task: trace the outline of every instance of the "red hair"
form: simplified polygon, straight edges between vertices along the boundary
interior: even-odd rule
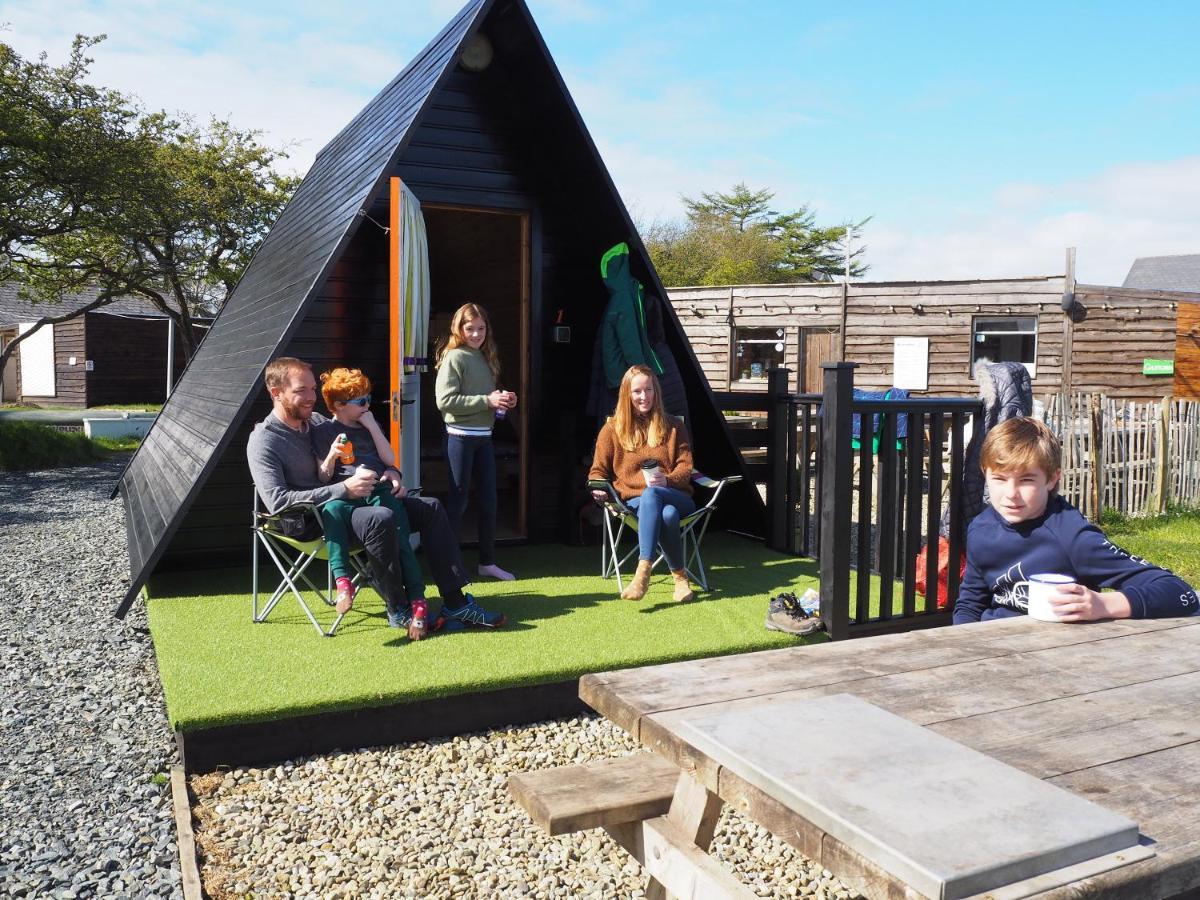
[[[329,411],[334,413],[334,402],[344,402],[370,393],[371,383],[360,369],[337,367],[320,375],[322,397]]]

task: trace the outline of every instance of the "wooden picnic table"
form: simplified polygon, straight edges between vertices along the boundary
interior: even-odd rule
[[[847,693],[1133,820],[1151,843],[1152,856],[1057,886],[1038,896],[1120,898],[1200,896],[1200,619],[1129,620],[1073,625],[1050,624],[1021,618],[587,675],[580,680],[580,697],[683,773],[669,816],[704,850],[723,802],[731,804],[868,897],[912,897],[918,892],[702,751],[684,722],[722,711]],[[809,758],[808,763],[817,771],[838,766],[837,758]]]

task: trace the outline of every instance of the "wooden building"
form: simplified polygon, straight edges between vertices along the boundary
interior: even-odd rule
[[[980,358],[1021,362],[1029,368],[1037,397],[1070,389],[1138,400],[1158,399],[1176,389],[1168,363],[1175,358],[1177,316],[1197,295],[1179,292],[1074,284],[1065,275],[997,280],[910,282],[869,282],[674,288],[668,294],[712,387],[721,390],[765,390],[765,370],[774,364],[788,367],[795,373],[792,388],[802,393],[821,390],[821,361],[843,359],[858,362],[854,383],[869,390],[908,385],[917,394],[968,396],[977,394],[971,367]],[[1064,296],[1073,298],[1071,315],[1064,312]]]
[[[146,301],[123,299],[60,323],[44,325],[17,346],[0,380],[0,402],[16,402],[81,408],[144,403],[163,403],[167,394],[168,336],[172,337],[175,345],[171,360],[175,380],[184,372],[184,356],[180,340],[169,326],[167,317]],[[52,307],[20,300],[15,284],[0,285],[0,350],[44,316],[62,314],[85,305],[95,298],[85,295],[71,297]],[[197,341],[207,332],[205,321],[196,326]]]
[[[594,338],[608,297],[598,272],[602,253],[618,241],[629,241],[636,277],[666,296],[609,176],[523,0],[474,0],[323,149],[248,268],[122,479],[132,577],[124,609],[155,570],[221,564],[248,558],[251,488],[244,450],[251,427],[270,411],[261,375],[269,359],[286,354],[310,361],[316,370],[349,363],[363,368],[375,385],[388,385],[398,362],[390,353],[389,239],[392,179],[398,176],[420,201],[428,236],[432,291],[431,336],[442,330],[450,312],[467,299],[487,305],[500,339],[506,384],[522,393],[518,413],[525,418],[507,480],[528,515],[507,525],[511,538],[563,541],[588,495],[584,483],[597,423],[585,414]],[[739,456],[678,321],[668,315],[667,336],[685,382],[698,465],[715,474],[742,471]],[[725,510],[740,527],[761,529],[762,503],[749,486],[731,493]],[[380,390],[375,415],[382,420],[395,411]]]

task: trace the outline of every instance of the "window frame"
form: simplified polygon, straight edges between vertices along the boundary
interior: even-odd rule
[[[740,325],[731,325],[728,376],[730,385],[753,386],[766,385],[769,366],[765,367],[762,377],[742,377],[738,367],[738,356],[737,349],[739,344],[755,344],[772,345],[772,351],[778,354],[778,358],[775,362],[776,367],[783,367],[786,362],[788,334],[786,326]],[[765,338],[738,338],[738,331],[775,331],[775,337],[769,340]],[[777,351],[773,349],[774,344],[782,344],[782,349]],[[782,330],[782,335],[778,334]]]
[[[1031,315],[1012,314],[1002,315],[980,313],[971,317],[970,352],[968,358],[968,372],[972,374],[977,361],[976,356],[977,336],[981,334],[999,337],[1018,335],[1029,335],[1033,338],[1032,362],[1025,362],[1018,360],[989,360],[993,362],[1018,362],[1026,368],[1031,379],[1036,378],[1038,354],[1040,339],[1040,318],[1036,313]],[[981,322],[998,321],[998,320],[1018,323],[1018,328],[1008,331],[980,330],[979,326]],[[1032,330],[1021,330],[1019,324],[1023,321],[1032,322]]]

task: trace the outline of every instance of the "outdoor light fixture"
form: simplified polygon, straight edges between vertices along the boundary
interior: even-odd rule
[[[481,72],[487,69],[493,60],[494,52],[490,41],[485,34],[479,32],[465,45],[458,64],[465,70],[471,72]]]

